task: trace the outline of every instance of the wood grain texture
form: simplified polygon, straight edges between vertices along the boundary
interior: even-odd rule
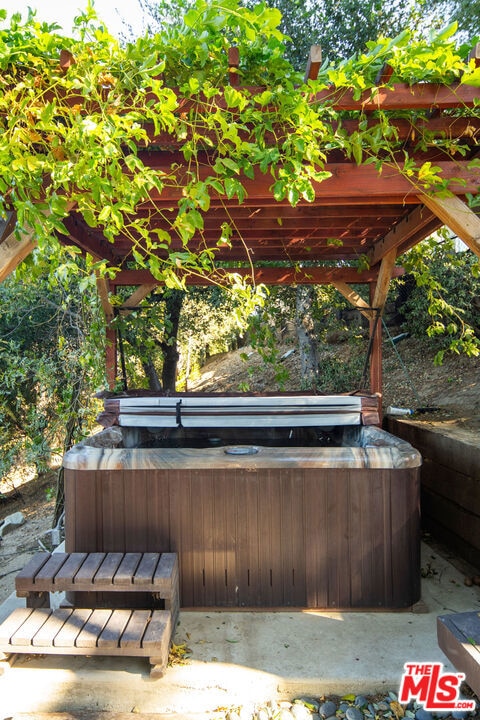
[[[145,471],[144,493],[128,493],[130,521],[135,517],[136,526],[129,525],[129,533],[145,552],[153,552],[152,540],[161,533],[165,539],[164,549],[178,552],[181,602],[183,607],[228,607],[403,608],[415,604],[419,595],[419,469],[321,468],[297,466],[293,469],[277,468],[236,469],[227,473],[219,468]],[[86,471],[103,490],[102,531],[109,540],[115,535],[118,550],[126,540],[122,526],[105,527],[115,517],[108,507],[117,500],[105,493],[106,486],[114,492],[107,475],[118,475],[118,471]],[[81,517],[77,517],[74,537],[69,538],[69,546],[81,548],[89,543],[87,521],[84,535]],[[68,472],[68,480],[81,494],[85,471]],[[137,470],[125,470],[121,473],[124,486],[136,487]],[[118,593],[118,602],[126,606],[130,593]]]

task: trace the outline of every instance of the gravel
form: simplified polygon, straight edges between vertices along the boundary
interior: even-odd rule
[[[459,711],[451,713],[440,712],[436,713],[428,712],[419,704],[412,702],[405,706],[399,705],[396,694],[390,691],[386,696],[368,697],[361,695],[350,695],[340,698],[320,698],[300,697],[290,702],[270,702],[252,710],[235,708],[226,713],[226,720],[388,720],[454,720],[474,720],[477,716],[477,711],[470,713]]]

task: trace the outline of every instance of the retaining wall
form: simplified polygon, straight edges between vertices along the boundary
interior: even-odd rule
[[[455,431],[447,426],[441,428],[428,426],[424,423],[390,417],[385,420],[386,429],[393,434],[406,440],[420,452],[423,458],[423,464],[421,470],[421,497],[422,529],[444,543],[466,560],[475,566],[480,568],[480,438],[476,439],[473,432],[471,438],[455,436]]]

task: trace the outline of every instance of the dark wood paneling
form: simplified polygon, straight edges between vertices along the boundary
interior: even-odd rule
[[[443,430],[389,417],[388,422],[388,430],[409,442],[421,452],[423,459],[420,477],[421,483],[422,521],[423,529],[450,547],[469,562],[480,568],[480,446],[472,440],[471,443],[449,434],[448,426]]]
[[[418,470],[380,470],[300,469],[268,469],[260,471],[182,470],[66,471],[67,517],[74,520],[66,525],[67,546],[70,551],[134,552],[178,552],[182,606],[237,607],[393,608],[410,606],[419,599],[419,497]]]

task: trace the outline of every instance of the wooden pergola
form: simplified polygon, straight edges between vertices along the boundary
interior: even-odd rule
[[[326,168],[332,177],[314,185],[315,195],[313,202],[300,201],[294,208],[286,199],[277,203],[270,192],[271,177],[256,170],[254,178],[241,177],[247,195],[243,202],[216,195],[204,215],[204,231],[193,238],[189,246],[200,249],[211,247],[215,249],[217,273],[202,278],[185,276],[187,284],[207,284],[222,276],[222,267],[232,268],[252,283],[270,285],[331,284],[370,320],[373,343],[370,367],[370,390],[381,394],[381,317],[391,277],[403,271],[395,265],[398,257],[445,224],[480,257],[480,218],[468,205],[467,196],[479,194],[480,187],[480,167],[471,164],[479,155],[480,118],[449,112],[477,106],[480,89],[464,84],[445,85],[424,83],[385,87],[380,77],[378,88],[356,99],[352,91],[330,89],[319,94],[317,100],[327,97],[333,110],[363,112],[373,125],[376,110],[388,111],[393,117],[402,149],[397,162],[390,162],[379,171],[374,164],[359,164],[337,151],[329,153]],[[74,206],[65,221],[70,236],[60,239],[121,269],[113,280],[98,279],[98,288],[108,324],[114,315],[108,296],[120,286],[135,286],[135,290],[122,307],[136,307],[159,283],[147,270],[131,268],[132,239],[120,235],[113,244],[107,241],[99,228],[90,228]],[[156,136],[151,132],[149,146],[139,151],[139,157],[148,166],[167,173],[174,162],[178,164],[177,174],[188,170],[177,140],[168,135]],[[13,234],[15,219],[13,215],[2,225],[0,240],[0,280],[7,276],[35,246],[35,238],[26,234],[20,242]],[[416,163],[430,162],[441,169],[442,178],[449,180],[449,196],[420,191],[402,170],[405,148]],[[154,190],[137,212],[149,218],[150,227],[168,229],[174,206],[181,196],[181,188],[166,188],[160,193]],[[466,155],[449,156],[435,145],[434,138],[449,138],[454,143],[459,140],[467,150]],[[108,377],[112,385],[116,375],[116,344],[114,332],[109,328]],[[217,247],[219,228],[227,220],[233,229],[229,247]],[[307,77],[314,79],[319,67],[318,47],[313,47],[307,69]],[[366,303],[351,286],[360,283],[369,285],[370,302]],[[417,149],[418,129],[433,140],[428,148]],[[208,170],[213,149],[204,151],[204,165],[200,165],[200,179]],[[233,50],[230,55],[231,83],[236,84],[235,66],[239,59]],[[415,124],[404,111],[422,111],[422,119]],[[346,130],[354,133],[358,120],[344,120]],[[359,271],[355,265],[362,257],[368,269]],[[182,243],[173,240],[171,250],[182,250]],[[183,112],[189,107],[186,100],[179,108]],[[478,45],[472,57],[480,55]]]

